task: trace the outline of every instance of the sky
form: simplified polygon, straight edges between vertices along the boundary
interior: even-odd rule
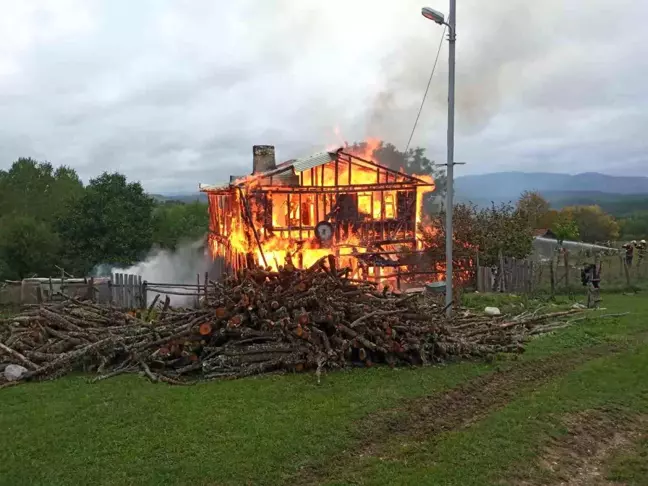
[[[130,179],[140,181],[148,192],[171,194],[196,191],[199,183],[218,183],[251,171],[253,144],[274,144],[279,161],[310,154],[343,143],[377,137],[405,149],[444,29],[421,16],[420,0],[236,0],[0,0],[0,169],[6,169],[20,156],[73,167],[85,182],[105,171],[123,173]],[[643,0],[496,0],[457,0],[456,160],[467,163],[456,169],[456,175],[515,170],[576,173],[596,171],[614,175],[648,175],[648,137],[643,136],[648,124],[648,3]],[[447,42],[443,42],[440,60],[411,145],[424,147],[432,161],[445,164],[447,115]],[[426,5],[447,13],[447,1]]]

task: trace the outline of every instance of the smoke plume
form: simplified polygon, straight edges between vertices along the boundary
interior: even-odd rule
[[[154,249],[145,260],[128,268],[112,268],[111,273],[122,273],[138,275],[149,284],[148,301],[152,301],[158,293],[164,298],[164,294],[160,291],[164,290],[177,293],[195,293],[194,289],[178,288],[161,288],[155,287],[154,283],[167,284],[196,284],[198,274],[202,283],[204,279],[204,273],[209,271],[212,262],[205,253],[203,239],[182,244],[174,251],[159,249]],[[195,300],[195,296],[175,295],[169,295],[171,305],[178,306],[191,305]]]

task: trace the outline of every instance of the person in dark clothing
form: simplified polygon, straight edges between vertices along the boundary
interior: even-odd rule
[[[581,281],[583,286],[587,286],[590,282],[594,288],[598,290],[599,286],[600,280],[597,273],[596,265],[591,263],[585,265],[581,270]]]
[[[601,267],[594,264],[585,264],[581,270],[581,281],[583,286],[587,287],[587,308],[597,307],[602,300],[600,294]]]

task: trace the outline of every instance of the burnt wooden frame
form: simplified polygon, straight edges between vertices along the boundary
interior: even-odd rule
[[[341,194],[355,194],[356,211],[360,214],[358,193],[370,193],[371,215],[353,223],[353,231],[362,246],[369,250],[363,255],[384,254],[382,245],[399,244],[416,251],[417,241],[416,215],[418,206],[418,188],[431,186],[427,182],[414,176],[408,175],[339,150],[332,161],[303,170],[298,174],[300,186],[284,185],[278,176],[290,172],[296,176],[294,166],[290,164],[234,183],[227,187],[217,190],[205,190],[209,197],[210,227],[210,238],[226,248],[225,257],[233,268],[245,266],[246,260],[233,255],[229,237],[231,233],[231,217],[226,217],[234,209],[236,198],[235,193],[239,193],[239,216],[249,229],[246,233],[249,243],[255,243],[263,255],[261,240],[274,236],[291,236],[292,232],[298,232],[297,242],[312,238],[320,214],[328,215]],[[287,226],[275,227],[272,223],[272,217],[260,228],[255,227],[255,218],[250,212],[249,197],[272,202],[271,194],[287,194]],[[409,207],[405,210],[397,210],[393,218],[385,218],[385,195],[387,191],[395,191],[398,200],[399,193],[409,194]],[[314,195],[316,219],[309,225],[304,225],[301,213],[303,195]],[[353,171],[356,167],[376,172],[376,183],[353,184]],[[300,209],[299,225],[295,227],[290,223],[291,196],[297,196]],[[350,221],[344,226],[336,223],[335,240],[341,241],[343,231],[348,236],[352,230]],[[381,195],[381,218],[374,218],[374,195],[378,191]],[[324,185],[325,166],[332,166],[334,173],[334,185]],[[347,166],[346,181],[340,181],[342,164]],[[309,185],[305,185],[304,174],[309,171]],[[264,211],[271,214],[274,208],[265,206]],[[404,266],[394,262],[394,267]]]

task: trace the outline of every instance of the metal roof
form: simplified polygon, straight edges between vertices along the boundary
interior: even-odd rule
[[[333,151],[326,151],[318,153],[305,157],[288,161],[279,165],[278,168],[288,167],[292,166],[296,172],[301,172],[334,161],[337,156],[337,149]]]
[[[199,186],[199,191],[202,192],[220,191],[228,189],[231,185],[228,183],[212,185],[210,184],[204,184],[200,183]]]

